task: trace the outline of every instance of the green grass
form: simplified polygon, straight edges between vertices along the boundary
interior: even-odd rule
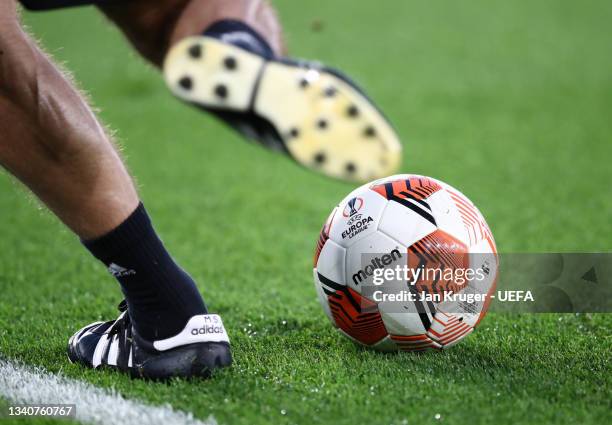
[[[116,284],[82,248],[77,239],[6,176],[0,176],[0,290],[0,350],[2,354],[153,403],[168,403],[204,419],[212,413],[221,424],[295,423],[380,424],[423,423],[603,423],[611,421],[610,315],[490,315],[473,335],[447,353],[382,355],[356,347],[333,330],[319,307],[311,280],[311,257],[320,227],[332,206],[353,188],[312,174],[276,155],[244,142],[220,124],[170,97],[157,73],[138,59],[110,26],[90,8],[24,16],[49,52],[66,65],[93,99],[104,121],[117,132],[129,167],[137,179],[145,203],[170,251],[198,282],[212,311],[222,313],[232,339],[236,364],[210,381],[158,383],[136,382],[116,373],[87,371],[67,363],[64,352],[67,338],[86,322],[114,317],[120,293]],[[403,171],[430,175],[448,182],[468,195],[485,214],[502,252],[551,251],[610,251],[612,230],[611,156],[612,108],[611,2],[601,1],[493,1],[451,2],[312,0],[305,4],[287,0],[276,2],[285,25],[287,41],[295,55],[319,59],[341,67],[366,86],[395,123],[406,145]],[[322,31],[312,32],[312,21],[322,22]]]

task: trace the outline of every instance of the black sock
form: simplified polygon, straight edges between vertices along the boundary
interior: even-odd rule
[[[109,233],[97,239],[83,242],[89,251],[107,266],[109,271],[119,282],[126,299],[130,316],[137,333],[144,338],[150,341],[162,339],[175,335],[181,331],[192,316],[207,313],[205,304],[192,278],[175,263],[164,247],[162,242],[158,237],[143,205],[139,204],[136,210],[121,224]]]
[[[226,43],[231,44],[244,49],[261,56],[271,59],[275,56],[273,50],[263,37],[247,24],[242,21],[227,19],[217,21],[212,24],[204,31],[203,35],[216,38]]]

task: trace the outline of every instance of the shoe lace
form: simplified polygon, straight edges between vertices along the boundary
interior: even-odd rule
[[[132,328],[131,321],[126,300],[124,299],[118,304],[118,309],[122,314],[111,326],[108,331],[108,337],[111,342],[116,335],[118,340],[118,344],[117,367],[124,371],[129,368],[129,359],[133,344],[132,337]],[[105,355],[107,358],[110,347],[110,343],[109,342]]]
[[[122,334],[127,328],[131,323],[126,301],[124,298],[119,304],[117,308],[122,313],[126,312],[115,321],[108,331],[109,336],[113,336],[117,334]]]
[[[120,312],[128,311],[127,310],[128,308],[127,303],[127,302],[124,298],[118,305],[117,307]]]

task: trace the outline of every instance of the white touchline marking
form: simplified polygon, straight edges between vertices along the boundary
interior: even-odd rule
[[[151,406],[138,401],[125,399],[115,391],[103,389],[84,382],[52,374],[40,368],[29,367],[0,358],[0,396],[14,403],[47,404],[76,404],[76,419],[81,422],[99,425],[131,424],[166,425],[217,425],[216,419],[211,416],[204,422],[194,418],[192,414],[174,410],[170,405],[160,406]]]

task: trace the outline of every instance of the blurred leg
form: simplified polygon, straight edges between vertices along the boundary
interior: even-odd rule
[[[361,88],[342,72],[315,62],[300,60],[278,60],[284,57],[281,27],[274,10],[266,0],[157,0],[153,5],[147,0],[132,0],[126,4],[99,6],[125,33],[139,52],[158,67],[163,66],[164,76],[170,90],[179,99],[212,113],[246,138],[257,141],[267,148],[280,152],[307,168],[330,177],[362,183],[395,173],[400,164],[402,147],[393,126]]]
[[[133,0],[126,4],[114,5],[100,5],[100,9],[119,26],[140,53],[157,66],[161,66],[167,50],[174,44],[188,36],[200,34],[213,23],[226,18],[241,21],[250,26],[260,34],[277,54],[284,53],[284,47],[282,39],[282,29],[275,12],[267,0],[157,0],[153,8],[149,0]]]

